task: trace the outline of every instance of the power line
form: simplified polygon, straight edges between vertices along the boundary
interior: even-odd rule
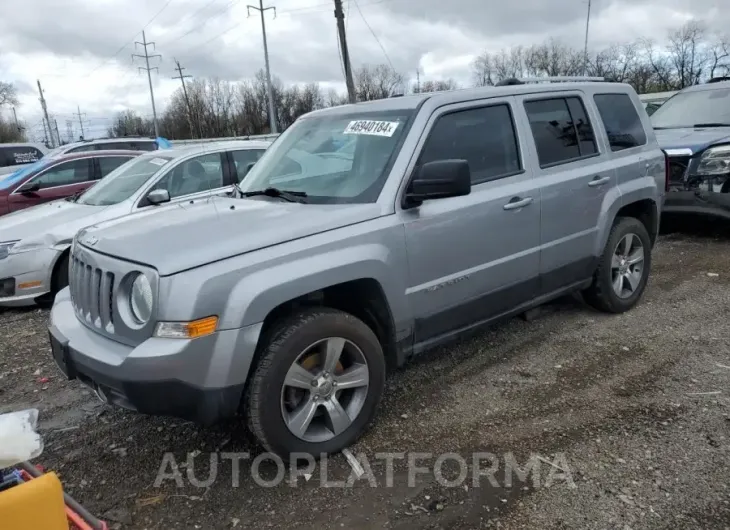
[[[283,15],[307,11],[319,13],[329,11],[329,9],[323,9],[323,7],[331,8],[331,3],[319,4],[286,10],[277,10],[277,17]],[[185,48],[184,53],[195,48],[201,48],[206,46],[212,42],[224,36],[240,26],[244,22],[236,22],[236,23],[205,41],[199,44]],[[396,0],[375,0],[361,5],[364,7],[381,4],[387,2],[398,1]],[[198,29],[201,27],[199,26],[194,29]]]
[[[231,0],[223,9],[215,12],[197,23],[194,27],[172,40],[165,43],[168,46],[173,43],[177,42],[195,31],[197,31],[205,25],[210,20],[219,16],[229,10],[238,0]],[[201,8],[196,11],[193,15],[202,11],[217,0],[211,0]],[[187,17],[184,19],[188,19],[192,17]]]
[[[394,66],[381,42],[367,21],[363,14],[357,1],[358,0],[353,0],[358,11],[365,24],[368,28],[378,44],[383,52],[385,57],[389,64],[392,70],[396,71],[395,70]]]
[[[132,38],[127,41],[115,52],[113,56],[104,60],[95,68],[88,74],[81,79],[88,78],[105,65],[110,61],[117,57],[130,43],[132,43],[139,33],[138,31]],[[168,7],[172,0],[168,0],[163,6],[143,27],[141,31],[144,32],[151,23]]]

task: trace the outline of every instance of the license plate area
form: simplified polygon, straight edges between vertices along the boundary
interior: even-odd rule
[[[68,347],[67,343],[60,340],[49,330],[49,338],[53,357],[60,371],[69,379],[75,379],[75,373],[71,364]]]

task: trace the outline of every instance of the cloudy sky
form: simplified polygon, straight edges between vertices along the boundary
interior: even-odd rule
[[[130,56],[143,51],[133,43],[142,40],[142,28],[162,58],[152,61],[160,70],[152,73],[158,113],[180,82],[172,79],[176,58],[191,76],[238,80],[251,76],[264,65],[260,18],[254,10],[248,18],[246,4],[256,0],[25,0],[18,2],[0,18],[0,80],[16,83],[20,98],[18,114],[34,133],[42,132],[36,80],[41,80],[50,113],[56,118],[62,138],[67,134],[67,120],[71,120],[75,137],[79,134],[77,106],[82,110],[87,136],[104,134],[114,112],[129,108],[150,116],[151,110],[146,74],[137,72],[141,61]],[[392,62],[395,68],[415,78],[417,70],[423,79],[453,78],[465,85],[470,81],[470,61],[483,50],[497,51],[517,44],[537,44],[552,36],[582,48],[588,0],[344,0],[352,65]],[[276,5],[277,16],[267,10],[267,32],[272,73],[286,83],[320,82],[325,87],[344,87],[332,0],[265,0],[264,6]],[[730,2],[726,0],[593,0],[589,47],[597,49],[615,42],[645,37],[663,40],[669,30],[692,18],[707,20],[711,29],[730,28]]]

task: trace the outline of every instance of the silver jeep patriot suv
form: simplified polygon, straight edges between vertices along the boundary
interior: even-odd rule
[[[616,314],[634,307],[646,287],[665,189],[666,162],[637,94],[626,84],[585,82],[529,83],[402,97],[325,109],[302,116],[274,142],[231,196],[216,196],[201,203],[176,205],[93,225],[77,233],[71,248],[70,285],[56,296],[49,327],[53,355],[62,372],[92,387],[107,402],[147,414],[175,416],[207,424],[242,412],[260,444],[286,459],[291,452],[333,453],[353,443],[372,420],[384,390],[387,369],[478,326],[520,313],[569,292],[580,291],[592,307]]]

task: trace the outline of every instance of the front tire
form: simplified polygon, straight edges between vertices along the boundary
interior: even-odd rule
[[[341,451],[355,442],[365,431],[376,411],[384,390],[386,369],[382,348],[374,332],[362,321],[347,313],[329,308],[317,308],[303,311],[274,325],[269,339],[262,349],[260,357],[246,392],[245,413],[249,428],[260,444],[287,462],[291,453],[306,453],[318,458],[321,453],[329,454]]]
[[[41,307],[47,309],[51,307],[58,292],[69,285],[69,256],[67,252],[66,254],[60,257],[52,276],[50,292],[36,299],[36,303]]]
[[[622,313],[634,307],[642,296],[647,283],[651,265],[651,240],[645,226],[638,219],[630,217],[620,217],[614,223],[594,276],[592,285],[583,292],[584,298],[588,304],[601,311],[612,313]]]

